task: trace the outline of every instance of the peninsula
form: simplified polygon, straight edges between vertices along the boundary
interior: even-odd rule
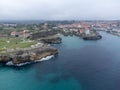
[[[59,52],[59,50],[51,45],[52,44],[59,44],[63,41],[62,40],[60,36],[61,34],[65,36],[72,36],[74,35],[83,39],[84,40],[98,40],[102,38],[102,37],[97,31],[92,28],[90,24],[87,23],[83,24],[76,22],[54,22],[54,21],[52,22],[37,23],[31,24],[12,23],[10,23],[0,24],[0,63],[2,63],[9,66],[20,66],[35,62],[42,61],[57,55]]]
[[[56,55],[58,54],[58,49],[51,46],[48,44],[56,44],[61,43],[61,39],[62,38],[58,37],[57,33],[45,30],[43,30],[43,31],[31,33],[28,37],[23,38],[17,35],[8,38],[2,37],[0,39],[1,44],[0,48],[1,46],[0,53],[0,63],[3,63],[9,66],[20,66],[25,65],[27,64],[36,62],[45,60],[51,58]],[[24,32],[23,34],[25,34]]]

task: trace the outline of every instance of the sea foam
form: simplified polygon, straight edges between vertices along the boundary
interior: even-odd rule
[[[48,60],[54,57],[54,55],[50,55],[52,56],[48,56],[39,60],[35,60],[35,62],[39,62]]]

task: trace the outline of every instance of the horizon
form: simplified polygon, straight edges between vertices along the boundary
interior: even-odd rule
[[[80,20],[72,19],[62,19],[64,20],[56,19],[58,20],[50,19],[51,20],[47,19],[6,19],[8,20],[4,19],[0,19],[0,23],[2,21],[120,21],[120,19],[78,19]]]
[[[110,22],[120,22],[120,20],[0,20],[0,24],[34,24],[43,23],[56,22],[60,23],[65,22],[72,22],[76,23],[77,21],[77,23],[82,22],[107,22],[105,23]]]

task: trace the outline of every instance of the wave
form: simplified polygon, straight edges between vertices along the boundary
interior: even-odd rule
[[[35,62],[39,62],[48,60],[54,57],[54,55],[50,55],[52,56],[48,56],[39,60],[35,60]]]
[[[14,62],[10,61],[5,64],[8,66],[21,66],[26,65],[32,63],[34,63],[32,62],[27,62],[18,64],[14,64],[12,63]],[[39,62],[48,60],[54,57],[54,55],[50,55],[52,56],[48,56],[39,60],[36,60],[33,62]]]
[[[12,61],[10,61],[5,64],[9,66],[10,66],[14,65]]]

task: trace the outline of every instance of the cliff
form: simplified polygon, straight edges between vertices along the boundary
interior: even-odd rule
[[[16,66],[22,63],[32,63],[36,61],[37,60],[39,60],[48,56],[54,55],[58,54],[58,50],[56,48],[49,46],[43,46],[45,47],[40,47],[29,50],[23,51],[19,50],[21,51],[12,52],[8,54],[4,54],[0,55],[0,62],[2,63],[6,63],[10,62],[15,66]]]

